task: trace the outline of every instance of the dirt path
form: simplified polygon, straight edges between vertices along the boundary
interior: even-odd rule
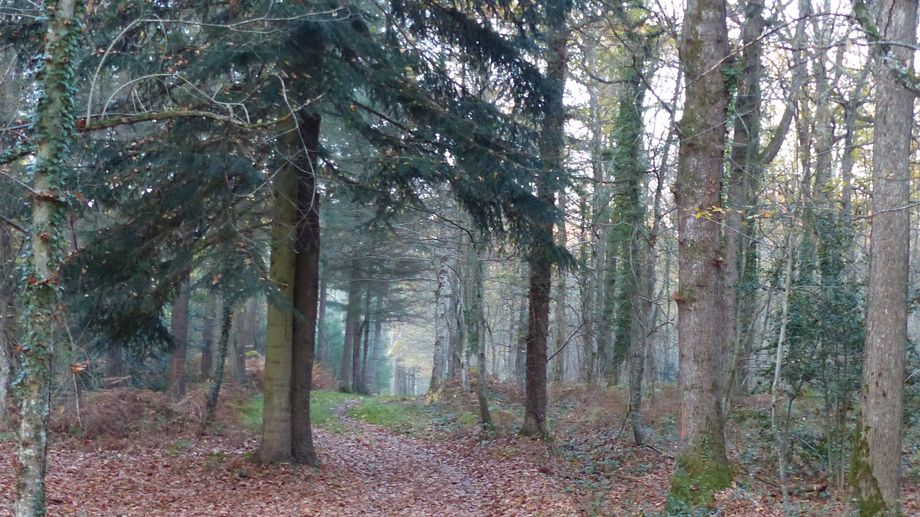
[[[289,465],[262,466],[249,460],[258,444],[253,440],[211,437],[199,441],[170,439],[162,444],[134,444],[123,450],[91,450],[93,443],[69,443],[52,447],[49,456],[49,505],[51,515],[122,515],[343,516],[563,516],[580,514],[578,503],[564,489],[564,483],[549,464],[542,464],[541,446],[528,441],[519,442],[509,438],[482,445],[472,437],[453,438],[439,442],[394,434],[381,428],[346,418],[344,406],[339,412],[347,430],[339,432],[316,431],[316,443],[324,465],[318,470]],[[0,515],[9,512],[12,499],[12,443],[0,443]]]

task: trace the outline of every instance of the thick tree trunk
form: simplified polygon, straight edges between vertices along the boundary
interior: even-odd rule
[[[287,164],[278,171],[272,182],[273,201],[272,214],[270,280],[277,291],[268,297],[266,351],[263,394],[264,394],[262,440],[259,456],[262,462],[282,462],[292,459],[291,383],[292,367],[291,363],[294,323],[293,303],[296,262],[294,239],[298,218],[296,202],[298,195],[298,170],[293,164]],[[299,142],[290,142],[290,148],[298,148]]]
[[[291,438],[293,458],[299,463],[317,466],[319,462],[313,443],[310,416],[310,396],[318,314],[320,247],[320,198],[315,174],[319,149],[319,139],[321,118],[317,113],[299,117],[301,135],[307,158],[299,170],[297,205],[298,219],[295,241],[295,264],[293,301],[295,312],[292,347],[291,416],[292,425]]]
[[[189,313],[190,285],[187,271],[180,281],[176,298],[173,304],[171,319],[171,333],[175,344],[171,354],[170,385],[170,392],[173,398],[177,399],[185,396],[187,387],[187,368]]]
[[[553,222],[548,220],[536,228],[536,233],[528,259],[530,267],[529,293],[528,297],[529,307],[525,377],[525,418],[520,433],[525,436],[537,436],[544,439],[549,436],[546,420],[547,395],[546,391],[547,341],[552,270]],[[563,99],[567,70],[567,44],[569,36],[568,13],[570,6],[567,2],[553,2],[547,4],[549,27],[546,78],[549,85],[545,95],[546,105],[539,145],[543,169],[537,182],[538,196],[551,209],[555,204],[555,191],[563,174],[564,126],[565,113]]]
[[[681,449],[669,494],[669,512],[694,511],[710,503],[715,492],[729,486],[732,476],[726,457],[720,385],[723,350],[727,345],[720,312],[722,292],[720,278],[723,261],[720,243],[721,190],[728,97],[727,87],[721,69],[729,55],[725,0],[689,0],[685,14],[680,52],[681,61],[687,81],[686,100],[680,128],[681,136],[677,176],[674,188],[678,220],[679,260],[679,287],[675,296],[679,310],[678,326],[680,415],[679,429]]]
[[[873,179],[869,277],[860,426],[852,462],[852,477],[861,515],[896,515],[900,513],[900,477],[904,379],[907,332],[910,235],[909,205],[910,201],[910,149],[914,94],[901,84],[899,74],[909,74],[913,65],[913,46],[916,40],[917,2],[906,0],[881,0],[879,7],[877,22],[880,41],[896,43],[881,43],[876,73],[877,91],[873,161]]]
[[[53,350],[58,339],[56,331],[60,290],[58,272],[66,242],[61,221],[65,204],[61,192],[67,155],[74,133],[74,94],[76,51],[81,30],[80,21],[84,3],[80,0],[47,1],[44,6],[48,24],[44,45],[41,87],[31,132],[35,152],[32,167],[32,191],[39,194],[31,197],[31,222],[28,229],[31,239],[22,289],[23,295],[20,342],[22,351],[19,358],[20,373],[16,391],[19,416],[17,457],[14,462],[16,473],[16,498],[12,512],[18,517],[40,516],[46,514],[45,483],[47,440],[47,423],[52,375]]]
[[[213,422],[216,412],[217,405],[222,384],[225,364],[229,347],[229,341],[233,317],[233,308],[227,303],[222,311],[221,326],[221,330],[217,350],[217,358],[213,365],[213,372],[209,372],[210,378],[210,384],[207,396],[204,421],[202,427],[202,432],[206,431]]]

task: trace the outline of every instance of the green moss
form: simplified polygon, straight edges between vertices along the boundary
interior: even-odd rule
[[[872,471],[869,461],[869,448],[864,431],[861,426],[857,430],[854,437],[854,448],[852,456],[849,477],[850,484],[853,489],[859,516],[864,517],[886,515],[886,506],[876,479]]]
[[[467,427],[472,426],[477,424],[479,419],[477,415],[469,411],[465,411],[458,416],[458,421],[462,426]]]
[[[705,512],[707,507],[713,502],[715,492],[731,486],[732,476],[730,468],[722,453],[717,451],[710,440],[701,440],[701,442],[686,452],[678,458],[676,470],[671,479],[666,514],[671,515],[698,515]]]
[[[186,439],[177,439],[169,445],[166,451],[168,455],[173,456],[178,456],[183,454],[187,451],[193,447],[193,443]]]

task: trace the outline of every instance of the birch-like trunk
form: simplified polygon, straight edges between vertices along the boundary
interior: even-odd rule
[[[80,0],[49,0],[43,4],[48,23],[44,44],[42,76],[38,103],[30,132],[35,150],[32,172],[31,222],[29,226],[31,241],[25,261],[27,274],[23,275],[23,309],[20,320],[20,371],[16,389],[19,417],[16,468],[16,499],[13,509],[14,515],[21,517],[46,515],[45,483],[47,440],[47,423],[52,375],[53,352],[58,339],[56,329],[61,287],[58,271],[63,259],[62,253],[67,247],[64,231],[64,203],[61,190],[69,151],[75,133],[74,118],[74,94],[76,53],[81,27],[80,20],[84,3]]]

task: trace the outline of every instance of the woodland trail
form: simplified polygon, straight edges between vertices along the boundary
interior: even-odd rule
[[[150,439],[123,444],[125,449],[98,449],[94,443],[71,440],[53,444],[49,454],[49,515],[105,516],[126,515],[163,516],[446,516],[563,516],[583,514],[575,497],[564,491],[565,484],[548,454],[543,456],[540,444],[508,438],[483,444],[474,436],[455,436],[440,440],[405,436],[345,416],[347,406],[336,409],[343,426],[334,431],[316,430],[315,439],[323,464],[319,470],[291,465],[261,465],[250,461],[258,442],[229,435],[192,438],[155,443]],[[10,511],[13,488],[12,442],[0,443],[0,515]]]

